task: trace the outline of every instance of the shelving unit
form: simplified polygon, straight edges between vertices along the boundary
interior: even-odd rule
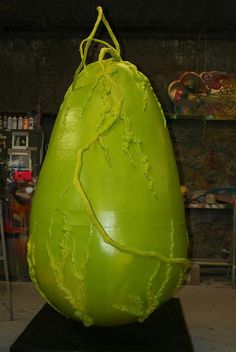
[[[233,230],[231,242],[231,254],[229,259],[225,260],[206,258],[191,258],[190,261],[193,264],[197,264],[199,267],[199,272],[200,270],[200,266],[226,267],[231,269],[231,277],[232,287],[236,289],[236,199],[234,199],[234,201],[232,205],[223,205],[223,203],[221,207],[214,207],[210,204],[205,203],[201,207],[197,207],[196,208],[195,203],[189,204],[186,205],[186,208],[193,209],[205,209],[206,211],[210,209],[215,209],[213,210],[219,211],[223,209],[231,209],[233,213]]]
[[[7,275],[14,280],[28,280],[28,270],[26,258],[26,248],[29,232],[29,218],[32,196],[35,189],[40,168],[43,157],[44,138],[42,129],[36,128],[32,130],[9,130],[5,129],[0,131],[0,137],[2,142],[0,152],[0,161],[2,173],[1,174],[1,193],[3,217],[2,215],[4,238],[7,244],[6,254],[8,258],[9,271]]]
[[[167,113],[166,116],[168,125],[173,138],[173,143],[180,172],[182,172],[183,184],[193,192],[194,190],[203,189],[210,191],[210,187],[227,187],[223,184],[231,181],[226,179],[226,165],[224,162],[229,154],[229,158],[234,159],[236,149],[233,136],[235,129],[236,116],[229,118],[216,119],[210,116],[184,115]],[[195,269],[198,265],[198,271],[219,272],[219,269],[227,271],[227,277],[231,272],[231,279],[232,287],[236,288],[236,275],[235,271],[236,261],[235,257],[236,247],[236,215],[235,204],[210,203],[195,203],[186,204],[186,211],[191,228],[190,232],[192,236],[194,252],[190,259]],[[219,246],[221,235],[213,239],[214,233],[210,231],[215,228],[221,230],[221,225],[217,225],[218,221],[221,224],[227,223],[228,229],[225,233],[225,239],[230,242],[230,257],[226,259],[220,257],[217,253],[211,257],[210,253],[213,252],[210,248],[211,242],[217,243],[217,238]],[[217,177],[209,187],[196,187],[196,181],[203,180],[208,177],[206,167],[209,159],[209,170],[211,171],[212,164],[218,170],[218,174],[221,178]],[[232,222],[233,232],[229,231],[229,220],[230,216],[232,211]],[[191,171],[195,178],[195,181],[191,182],[190,176]],[[194,167],[194,157],[191,153],[196,156],[196,170]],[[200,245],[203,242],[204,249],[201,254]],[[235,183],[229,183],[230,187],[235,187]],[[204,245],[203,239],[207,241],[208,247]],[[206,228],[204,222],[209,219],[209,221]],[[210,223],[210,219],[215,219],[215,223]],[[208,236],[208,229],[210,225],[209,238]],[[219,216],[213,215],[216,211]],[[201,235],[201,230],[205,231]],[[210,154],[213,154],[212,160]],[[206,253],[209,252],[209,257]]]
[[[221,117],[223,118],[216,118],[213,116],[207,115],[209,116],[199,115],[188,115],[172,114],[166,113],[165,116],[170,119],[177,120],[181,119],[186,120],[197,120],[202,121],[200,120],[213,121],[219,122],[222,121],[235,121],[236,123],[236,116],[230,118],[226,117],[228,118]]]

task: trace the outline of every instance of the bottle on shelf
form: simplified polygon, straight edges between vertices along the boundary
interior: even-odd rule
[[[3,129],[7,129],[7,117],[8,116],[4,115],[3,122]]]
[[[28,117],[26,115],[23,119],[23,129],[26,130],[28,129],[29,125]]]
[[[18,122],[17,126],[18,130],[22,130],[23,126],[23,117],[21,116],[18,117]]]
[[[15,130],[17,129],[17,117],[14,115],[12,119],[12,129]]]
[[[7,129],[10,130],[12,129],[12,117],[10,114],[7,119]]]
[[[33,130],[34,125],[34,121],[32,116],[30,115],[28,119],[28,128],[29,130]]]
[[[4,129],[3,128],[3,118],[4,117],[0,116],[0,130]]]

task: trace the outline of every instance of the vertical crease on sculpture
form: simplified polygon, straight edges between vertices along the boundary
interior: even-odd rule
[[[170,278],[170,274],[172,269],[172,265],[169,264],[171,263],[167,263],[166,266],[166,273],[165,278],[157,293],[156,292],[157,298],[158,300],[162,295],[164,290]],[[170,258],[173,258],[174,254],[174,242],[175,244],[174,237],[174,232],[175,234],[174,225],[173,219],[171,219],[170,224],[170,251],[169,249],[170,255],[169,253]]]
[[[35,244],[32,243],[32,239],[34,235],[36,228],[36,221],[33,222],[32,228],[31,235],[27,245],[27,253],[28,251],[27,259],[29,268],[29,272],[32,283],[33,283],[40,294],[45,301],[52,306],[57,310],[51,302],[45,295],[43,291],[41,289],[37,278],[36,269],[35,249]]]
[[[159,107],[160,107],[160,111],[163,123],[166,128],[166,120],[163,113],[161,105],[155,93],[154,92],[152,87],[148,79],[143,73],[138,70],[136,66],[129,62],[126,62],[126,63],[129,67],[133,73],[137,83],[140,87],[141,92],[143,93],[144,97],[143,111],[147,111],[146,110],[148,106],[148,99],[147,88],[148,88],[152,91],[153,95],[153,97],[156,101]]]
[[[147,303],[148,305],[146,309],[143,313],[139,318],[138,321],[141,322],[145,320],[160,304],[160,298],[164,289],[166,285],[169,281],[172,268],[172,267],[171,263],[169,263],[165,264],[167,268],[165,278],[162,284],[158,290],[158,291],[152,289],[153,282],[157,275],[160,268],[161,264],[162,263],[158,262],[155,267],[154,271],[149,280],[146,297],[147,297]],[[171,219],[170,238],[170,247],[169,254],[170,258],[172,258],[174,254],[174,232],[173,219]]]
[[[73,274],[76,279],[77,283],[77,290],[74,291],[75,295],[72,294],[66,284],[64,274],[64,268],[66,260],[73,260],[75,256],[75,248],[73,238],[71,235],[71,226],[69,222],[69,215],[64,209],[62,212],[62,218],[63,222],[62,229],[62,239],[59,245],[61,255],[59,260],[56,260],[52,250],[50,246],[50,241],[53,241],[53,230],[54,220],[56,217],[56,212],[61,210],[60,206],[64,196],[71,186],[67,186],[64,190],[60,195],[57,201],[58,206],[54,210],[50,222],[48,230],[48,237],[45,242],[46,249],[52,270],[55,276],[56,283],[58,287],[65,295],[65,297],[69,302],[75,311],[75,316],[84,321],[84,324],[88,326],[92,325],[92,318],[87,315],[85,307],[84,291],[82,283],[82,274],[75,271],[78,270],[83,270],[85,266],[76,266],[72,264],[73,270]],[[71,256],[68,255],[71,251]]]
[[[104,141],[104,139],[101,135],[98,140],[100,146],[103,151],[104,151],[106,160],[109,167],[111,168],[112,166],[112,162],[111,160],[109,148],[107,146]]]
[[[89,326],[93,323],[92,318],[88,316],[86,312],[84,299],[83,292],[83,288],[81,285],[81,279],[79,279],[77,290],[72,293],[68,287],[64,273],[64,267],[66,263],[66,260],[70,260],[73,255],[73,240],[72,242],[72,246],[70,245],[71,241],[71,225],[69,222],[69,216],[67,212],[63,211],[62,214],[63,221],[62,232],[63,236],[59,246],[60,248],[60,257],[57,261],[51,250],[49,241],[46,242],[46,247],[51,266],[55,275],[56,283],[59,288],[65,295],[65,297],[71,305],[75,312],[74,311],[75,316],[83,321],[85,325]],[[51,221],[50,228],[50,234],[52,231],[52,227],[53,221]],[[78,273],[76,276],[78,277]],[[71,254],[71,256],[68,255]],[[75,272],[72,273],[75,274]]]
[[[158,198],[158,195],[156,191],[154,186],[154,182],[151,173],[151,163],[147,155],[143,152],[142,141],[135,134],[132,128],[131,122],[130,119],[123,114],[121,117],[121,119],[123,123],[123,142],[122,146],[123,150],[127,155],[133,167],[136,167],[134,157],[130,150],[133,144],[136,148],[136,152],[140,159],[143,166],[143,172],[144,176],[148,183],[148,187],[154,197]]]

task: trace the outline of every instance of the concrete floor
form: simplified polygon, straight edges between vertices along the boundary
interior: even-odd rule
[[[180,298],[186,321],[192,340],[194,346],[195,352],[236,352],[236,289],[234,290],[230,287],[230,283],[226,281],[217,281],[213,279],[208,279],[197,286],[187,285],[176,295]],[[7,352],[12,344],[43,305],[44,303],[34,289],[31,283],[16,282],[12,284],[14,315],[14,320],[10,321],[6,320],[8,311],[4,302],[5,285],[0,282],[0,352]]]

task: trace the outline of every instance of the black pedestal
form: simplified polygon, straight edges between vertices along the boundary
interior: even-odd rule
[[[149,318],[142,323],[136,323],[124,326],[112,327],[94,327],[86,328],[80,323],[66,318],[58,313],[47,304],[43,307],[10,348],[11,352],[87,352],[173,352],[194,352],[184,319],[179,299],[172,298],[151,314]]]

